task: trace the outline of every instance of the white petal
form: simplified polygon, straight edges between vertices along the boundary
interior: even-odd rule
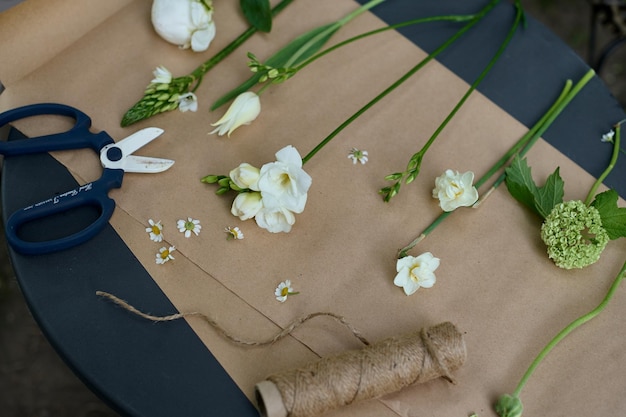
[[[216,32],[215,24],[212,21],[206,28],[199,30],[194,31],[191,37],[191,47],[194,52],[201,52],[207,50],[215,36]]]
[[[282,162],[286,164],[294,165],[298,167],[302,167],[302,159],[298,151],[292,145],[288,145],[280,150],[275,154],[277,161]]]

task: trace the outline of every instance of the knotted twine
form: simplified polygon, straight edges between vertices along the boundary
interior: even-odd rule
[[[114,295],[97,290],[97,295],[108,299],[125,309],[146,319],[158,322],[175,320],[186,317],[195,316],[201,317],[227,339],[236,344],[251,346],[270,345],[292,333],[296,328],[314,317],[329,316],[348,328],[366,347],[360,350],[353,350],[319,360],[303,367],[269,376],[255,386],[255,393],[261,415],[265,417],[314,417],[336,408],[363,400],[375,398],[398,391],[412,384],[425,382],[442,377],[455,384],[451,373],[463,365],[466,358],[466,349],[463,336],[452,323],[446,322],[412,333],[383,340],[371,345],[361,334],[342,317],[331,313],[314,313],[295,320],[274,336],[264,341],[254,341],[244,340],[230,334],[211,318],[201,313],[181,313],[165,316],[155,316],[142,312]]]

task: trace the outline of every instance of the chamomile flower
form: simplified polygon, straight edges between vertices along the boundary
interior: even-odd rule
[[[289,295],[296,295],[300,293],[294,292],[290,280],[285,280],[279,284],[275,290],[275,294],[277,301],[281,302],[285,302]]]
[[[145,229],[148,234],[149,232],[150,239],[153,241],[157,242],[161,242],[163,239],[162,231],[163,227],[162,226],[161,221],[156,222],[156,223],[151,219],[149,219],[148,222],[150,226]]]
[[[244,234],[243,233],[240,229],[239,227],[230,227],[230,226],[225,228],[225,231],[228,235],[227,239],[229,239],[240,240],[244,238]]]
[[[615,132],[614,130],[610,130],[610,131],[602,135],[601,140],[602,142],[606,142],[613,143]]]
[[[193,232],[196,236],[200,233],[201,227],[199,220],[195,220],[188,216],[187,221],[182,219],[177,221],[177,227],[180,232],[184,234],[186,238],[189,238]]]
[[[175,258],[172,256],[172,252],[176,250],[174,246],[170,246],[169,248],[166,247],[162,247],[156,255],[156,263],[161,265]]]
[[[368,152],[364,150],[360,150],[356,148],[352,148],[348,155],[348,158],[352,160],[353,164],[357,164],[357,162],[364,164],[368,162]]]

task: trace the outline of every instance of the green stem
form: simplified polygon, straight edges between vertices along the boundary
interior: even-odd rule
[[[497,4],[499,0],[493,0],[480,12],[479,12],[473,20],[462,28],[454,35],[396,81],[346,120],[332,132],[307,154],[303,159],[303,164],[309,160],[346,127],[352,122],[409,78],[420,69],[433,59],[477,23]]]
[[[341,47],[356,41],[388,30],[392,30],[416,24],[425,23],[446,21],[457,22],[462,22],[473,19],[476,15],[450,15],[421,18],[411,20],[366,32],[338,43],[320,52],[304,61],[300,64],[293,68],[296,72],[302,69],[314,61]]]
[[[194,81],[197,81],[195,87],[190,91],[195,92],[201,83],[203,76],[211,69],[230,54],[254,34],[258,31],[255,27],[251,26],[234,40],[215,55],[194,70],[190,75]],[[273,8],[271,12],[273,17],[275,16],[294,0],[283,0]]]
[[[372,0],[357,9],[336,22],[325,30],[305,43],[299,50],[294,53],[286,63],[285,67],[289,68],[299,59],[301,55],[305,53],[310,47],[326,37],[331,33],[335,31],[359,15],[386,0]]]
[[[619,155],[620,147],[620,138],[621,122],[615,126],[615,137],[614,146],[611,159],[607,167],[600,177],[595,181],[588,194],[585,200],[585,204],[588,206],[590,205],[596,193],[599,186],[606,178],[612,170],[616,164]]]
[[[515,155],[520,151],[523,146],[530,142],[536,137],[540,137],[541,133],[549,126],[554,119],[552,115],[560,106],[571,90],[573,84],[571,80],[567,80],[563,89],[557,99],[534,126],[525,134],[519,140],[501,159],[497,161],[491,169],[476,182],[475,186],[478,188],[486,182],[510,160]]]
[[[595,72],[591,68],[561,102],[557,102],[557,105],[554,111],[548,114],[546,120],[530,138],[524,149],[519,152],[519,156],[523,157],[551,125],[554,121],[571,101],[586,84],[595,76]],[[506,174],[502,173],[494,183],[488,192],[487,195],[497,188],[506,178]]]
[[[477,189],[489,180],[489,179],[516,155],[524,156],[555,120],[578,93],[589,81],[595,74],[594,70],[589,70],[577,84],[572,89],[572,81],[568,80],[558,98],[547,111],[532,128],[517,141],[509,151],[505,154],[474,184]],[[453,212],[442,212],[420,235],[406,246],[399,250],[398,255],[398,259],[407,256],[408,252],[431,233],[435,228],[449,216]],[[503,172],[481,199],[473,207],[478,207],[507,177]]]
[[[467,91],[421,149],[416,154],[412,156],[407,166],[407,170],[403,173],[401,179],[397,182],[397,186],[391,189],[396,191],[387,195],[384,200],[388,201],[399,189],[400,182],[404,177],[406,185],[410,183],[418,176],[421,165],[424,156],[434,142],[470,96],[489,73],[504,51],[512,39],[520,23],[523,19],[523,9],[517,0],[515,4],[516,10],[516,14],[514,22],[511,27],[504,40],[495,54],[481,73],[471,85]]]
[[[612,284],[602,302],[595,308],[586,314],[573,321],[556,335],[543,349],[531,364],[530,366],[520,381],[512,395],[515,397],[519,397],[521,391],[536,368],[543,359],[557,344],[574,330],[595,317],[604,310],[614,295],[618,287],[622,280],[626,275],[626,262],[625,262]]]

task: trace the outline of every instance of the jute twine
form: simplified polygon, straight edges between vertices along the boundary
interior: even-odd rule
[[[179,313],[163,316],[158,316],[143,312],[134,307],[127,302],[110,293],[102,291],[96,291],[96,295],[108,299],[122,308],[143,318],[155,322],[167,322],[189,317],[199,317],[205,321],[225,338],[235,344],[246,346],[265,346],[270,345],[278,341],[291,334],[295,329],[311,319],[324,316],[329,317],[336,321],[345,327],[359,340],[366,345],[370,345],[366,338],[343,317],[330,312],[320,312],[312,313],[297,319],[288,324],[285,328],[266,340],[247,340],[239,337],[231,333],[225,329],[211,317],[199,312],[193,312]]]
[[[327,316],[344,326],[366,346],[362,349],[345,352],[336,356],[325,358],[301,368],[272,375],[256,385],[256,395],[261,414],[266,417],[313,417],[342,406],[362,400],[375,398],[398,391],[412,384],[425,382],[442,377],[455,384],[451,373],[463,365],[466,358],[466,349],[463,336],[452,323],[446,322],[406,335],[389,338],[371,345],[345,318],[333,313],[321,312],[310,314],[295,320],[275,335],[265,340],[257,341],[240,338],[225,330],[213,319],[202,313],[196,312],[157,316],[142,312],[123,300],[107,292],[97,291],[98,296],[108,299],[126,310],[145,319],[157,322],[172,321],[187,317],[198,317],[203,319],[223,336],[235,344],[247,346],[263,346],[272,344],[287,336],[303,323],[316,317]]]
[[[266,380],[257,385],[257,399],[263,416],[270,417],[313,417],[336,408],[362,400],[375,398],[392,393],[415,383],[422,383],[442,376],[453,383],[451,372],[460,367],[466,359],[466,350],[463,337],[452,323],[446,322],[411,334],[387,339],[359,350],[345,352],[333,357],[325,358],[301,368],[269,376]],[[280,394],[281,405],[277,403],[276,393]]]

